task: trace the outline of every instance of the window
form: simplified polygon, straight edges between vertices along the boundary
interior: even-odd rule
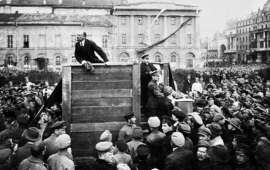
[[[24,58],[24,66],[29,66],[30,64],[30,58],[27,54]]]
[[[121,23],[122,25],[126,25],[127,21],[127,17],[126,16],[122,16],[121,19]]]
[[[71,35],[71,47],[75,47],[75,45],[77,41],[77,39],[76,35]]]
[[[142,25],[143,23],[143,17],[138,17],[138,25]]]
[[[160,40],[161,36],[160,34],[155,34],[155,36],[154,37],[156,42]]]
[[[187,34],[187,44],[192,44],[192,34]]]
[[[13,48],[13,35],[9,35],[7,36],[8,40],[7,38],[8,41],[7,48]]]
[[[61,65],[61,57],[60,56],[56,56],[56,65],[59,65],[57,66]]]
[[[193,66],[193,59],[187,59],[186,62],[186,67],[188,68],[192,68]]]
[[[176,55],[173,54],[171,57],[171,60],[169,60],[173,63],[176,63]]]
[[[39,47],[45,47],[46,42],[46,38],[45,34],[39,34]]]
[[[162,60],[161,61],[161,56],[160,55],[156,55],[155,58],[155,62],[161,62]]]
[[[138,44],[143,44],[144,42],[144,34],[138,34]]]
[[[103,48],[107,48],[108,46],[108,36],[107,35],[103,35],[102,38],[102,46]]]
[[[174,34],[171,38],[171,44],[175,45],[176,43],[176,34]]]
[[[23,35],[23,48],[29,48],[29,35]]]
[[[122,34],[122,44],[126,44],[126,34]]]
[[[56,34],[55,37],[55,47],[61,47],[61,34]]]
[[[176,25],[176,17],[171,17],[171,25]]]

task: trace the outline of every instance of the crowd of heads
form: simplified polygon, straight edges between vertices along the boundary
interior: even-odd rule
[[[100,141],[96,146],[97,153],[110,153],[105,160],[116,167],[120,164],[125,164],[125,169],[136,169],[140,170],[155,169],[180,169],[213,170],[217,169],[236,170],[253,170],[257,169],[264,170],[270,169],[270,114],[269,112],[270,100],[269,82],[263,79],[258,73],[256,68],[244,67],[236,69],[229,68],[225,69],[215,69],[204,72],[197,72],[196,77],[189,77],[193,80],[187,94],[194,100],[192,112],[188,112],[176,102],[171,110],[163,114],[152,115],[146,119],[147,124],[143,124],[137,125],[135,116],[131,114],[126,115],[127,124],[122,127],[120,131],[116,142],[113,145],[111,137],[106,141],[107,144],[101,150],[104,141]],[[197,83],[195,88],[191,88],[194,83]],[[172,91],[170,90],[164,90],[163,92]],[[97,159],[104,159],[102,156]]]

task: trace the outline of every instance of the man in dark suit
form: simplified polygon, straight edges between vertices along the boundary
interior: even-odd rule
[[[189,74],[188,73],[187,77],[184,82],[182,92],[186,94],[188,94],[191,90],[192,83],[191,80],[191,75]]]
[[[142,58],[141,69],[141,104],[144,109],[147,102],[148,96],[148,84],[151,80],[152,78],[151,74],[155,71],[157,70],[155,66],[151,63],[149,63],[149,56],[150,55],[146,54],[141,57]]]
[[[75,57],[79,63],[80,63],[87,69],[91,71],[94,69],[91,63],[104,63],[108,62],[108,60],[107,56],[103,50],[94,42],[90,40],[86,39],[86,34],[84,31],[83,35],[78,35],[78,41],[75,45]],[[95,54],[95,51],[103,60],[103,61],[98,58]]]
[[[173,132],[171,136],[171,141],[173,149],[173,152],[166,157],[165,162],[164,170],[194,170],[194,157],[192,151],[184,148],[185,143],[185,139],[184,135],[180,132]]]

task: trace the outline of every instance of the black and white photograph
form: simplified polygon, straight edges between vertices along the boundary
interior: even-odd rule
[[[0,0],[0,170],[270,170],[270,0]]]

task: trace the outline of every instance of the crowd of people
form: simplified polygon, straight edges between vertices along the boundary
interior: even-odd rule
[[[100,170],[115,169],[123,169],[150,170],[154,169],[165,170],[264,170],[270,169],[270,116],[269,112],[270,98],[269,83],[259,76],[256,70],[246,69],[231,70],[231,69],[221,70],[216,69],[211,72],[199,72],[194,78],[189,75],[185,81],[182,91],[194,99],[194,105],[193,112],[187,113],[183,110],[175,105],[172,95],[174,91],[169,87],[157,84],[152,88],[154,83],[157,82],[159,76],[157,72],[151,72],[152,78],[148,86],[149,93],[148,100],[156,100],[157,105],[151,105],[151,109],[158,110],[159,112],[148,114],[147,127],[137,125],[135,115],[131,113],[126,115],[127,124],[121,128],[116,142],[112,143],[112,134],[108,131],[104,131],[95,147],[98,153],[97,159],[94,165],[94,169]],[[159,107],[168,107],[162,109]]]
[[[193,112],[188,113],[176,106],[175,97],[180,98],[184,95],[179,95],[170,87],[159,84],[159,72],[151,71],[151,79],[148,85],[148,98],[146,102],[146,110],[151,112],[146,114],[147,122],[138,124],[135,113],[127,113],[124,117],[127,123],[120,129],[116,141],[109,129],[103,131],[94,147],[97,153],[95,159],[88,168],[98,170],[242,170],[270,170],[270,116],[269,112],[270,98],[270,84],[261,77],[254,69],[240,69],[236,70],[226,69],[216,69],[204,72],[200,72],[194,77],[188,75],[181,92],[194,99]],[[46,83],[36,85],[26,78],[24,83],[17,85],[10,83],[0,89],[1,96],[0,125],[0,169],[39,170],[72,170],[79,166],[74,160],[71,149],[71,138],[66,132],[67,123],[61,119],[61,106],[56,104],[44,109],[37,118],[36,114],[42,105],[46,102],[54,87]]]

